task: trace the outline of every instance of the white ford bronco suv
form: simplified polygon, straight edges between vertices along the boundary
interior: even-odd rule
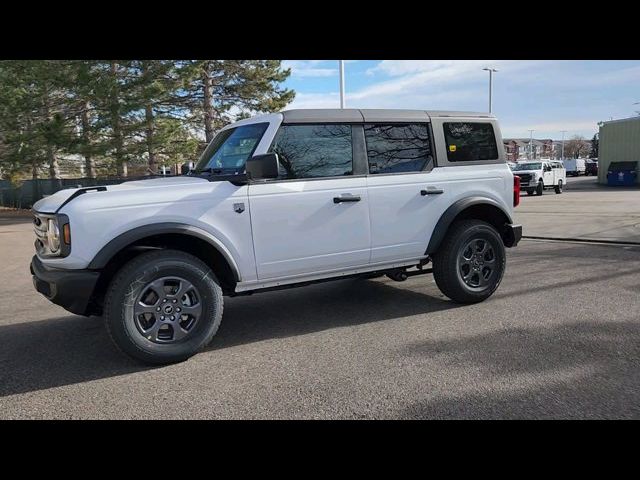
[[[159,364],[185,360],[209,344],[221,323],[224,295],[234,296],[354,276],[369,278],[382,274],[400,282],[412,275],[432,272],[439,289],[455,302],[470,303],[485,300],[499,287],[505,268],[505,247],[514,247],[521,238],[521,226],[512,224],[513,207],[519,203],[519,182],[507,165],[496,119],[489,114],[408,110],[327,109],[323,110],[292,110],[241,120],[222,129],[208,146],[192,171],[182,176],[136,180],[117,185],[62,190],[37,202],[33,207],[37,254],[32,258],[31,269],[36,290],[74,314],[103,316],[112,339],[122,351],[143,362]]]
[[[520,186],[521,190],[526,191],[528,195],[542,195],[545,189],[554,189],[556,194],[561,194],[566,183],[566,170],[561,160],[544,160],[542,159],[537,161],[528,161],[518,162],[513,169],[514,175],[520,177]]]

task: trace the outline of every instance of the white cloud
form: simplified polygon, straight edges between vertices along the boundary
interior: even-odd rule
[[[598,130],[597,121],[612,115],[623,115],[605,92],[619,88],[640,84],[640,67],[637,62],[611,64],[611,68],[590,62],[542,60],[383,60],[367,70],[365,78],[357,77],[350,82],[348,65],[346,107],[359,108],[404,108],[419,109],[486,110],[488,74],[482,68],[491,67],[499,69],[495,77],[494,108],[501,121],[504,136],[519,137],[528,136],[528,129],[535,129],[534,136],[541,138],[559,138],[561,130],[567,130],[567,136],[581,134],[589,137]],[[337,108],[339,104],[337,80],[332,92],[298,92],[292,108]],[[337,61],[311,61],[307,62],[293,62],[301,77],[306,69],[310,75],[330,75],[313,70],[328,70],[337,73]],[[631,112],[631,103],[640,99],[625,97],[623,101]]]
[[[339,108],[339,92],[329,92],[327,93],[297,93],[292,103],[287,108],[291,109],[324,108]]]
[[[569,139],[576,134],[581,134],[587,136],[589,131],[594,133],[598,131],[597,121],[573,120],[567,121],[560,121],[537,123],[522,125],[502,124],[501,129],[503,137],[508,138],[523,138],[529,136],[528,129],[534,129],[533,134],[534,138],[545,138],[560,139],[562,130],[566,130],[565,139]]]
[[[338,74],[337,61],[335,68],[324,68],[317,66],[326,61],[320,60],[309,60],[305,61],[291,60],[285,60],[283,64],[285,68],[291,68],[292,75],[300,77],[324,77],[333,76]]]

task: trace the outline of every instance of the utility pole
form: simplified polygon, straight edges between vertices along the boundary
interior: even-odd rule
[[[562,136],[562,143],[561,156],[561,160],[564,161],[564,141],[565,133],[568,131],[564,130],[562,132],[561,130]]]
[[[529,130],[530,134],[529,153],[529,158],[527,159],[531,160],[532,158],[533,148],[532,139],[533,141],[532,135],[534,131],[534,130],[531,129]]]
[[[488,68],[483,68],[484,71],[488,71],[489,73],[489,113],[492,113],[492,89],[493,91],[492,84],[492,74],[499,71],[496,69],[490,68],[486,67]]]
[[[340,87],[340,108],[343,109],[345,108],[345,104],[344,75],[344,60],[339,60],[339,65]]]

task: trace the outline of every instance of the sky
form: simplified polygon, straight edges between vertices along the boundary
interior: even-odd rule
[[[561,139],[561,130],[566,130],[565,138],[581,135],[589,140],[598,130],[597,122],[636,116],[640,106],[633,103],[640,102],[640,61],[520,60],[346,60],[345,65],[346,108],[402,108],[434,110],[488,111],[489,72],[481,70],[486,67],[497,68],[498,72],[493,74],[493,114],[498,118],[504,138],[528,138],[532,128],[534,138]],[[282,63],[291,69],[291,75],[284,84],[296,91],[296,98],[288,108],[339,108],[339,77],[337,60],[287,60]]]

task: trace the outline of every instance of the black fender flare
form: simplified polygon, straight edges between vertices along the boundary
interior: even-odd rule
[[[182,234],[198,238],[205,241],[214,247],[224,257],[232,271],[236,281],[241,281],[239,270],[237,265],[231,254],[222,242],[208,232],[197,227],[191,225],[174,222],[163,222],[136,227],[119,235],[108,242],[94,257],[87,268],[98,270],[103,269],[114,256],[123,249],[135,242],[146,237],[163,234]]]
[[[509,224],[513,223],[510,215],[506,212],[501,204],[488,197],[475,196],[463,198],[457,201],[447,208],[438,221],[431,236],[425,255],[431,255],[437,251],[445,236],[451,224],[458,215],[465,210],[470,207],[478,205],[489,205],[498,209],[505,216],[505,224]]]

